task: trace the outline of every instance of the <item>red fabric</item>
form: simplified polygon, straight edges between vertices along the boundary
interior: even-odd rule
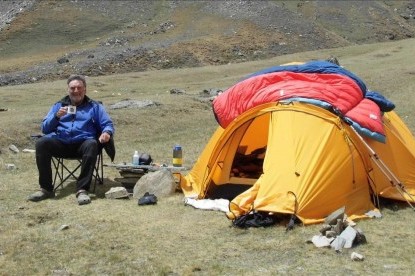
[[[379,107],[376,103],[369,99],[364,99],[360,101],[358,105],[346,113],[345,116],[350,119],[356,123],[358,123],[361,128],[367,129],[377,133],[384,134],[384,128],[382,118],[382,113]]]
[[[296,97],[315,99],[324,101],[339,109],[343,115],[358,105],[363,98],[362,93],[358,85],[350,78],[346,76],[337,74],[303,73],[299,73],[284,71],[255,76],[238,83],[228,89],[213,101],[213,110],[220,125],[225,128],[237,117],[245,111],[260,104]]]

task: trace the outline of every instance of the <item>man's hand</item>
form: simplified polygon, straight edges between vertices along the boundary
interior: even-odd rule
[[[99,139],[98,139],[101,144],[107,143],[110,139],[110,137],[111,137],[109,133],[105,132],[104,132],[100,135]]]
[[[68,107],[66,106],[62,107],[60,107],[60,109],[56,112],[55,117],[58,119],[65,115],[67,112]]]

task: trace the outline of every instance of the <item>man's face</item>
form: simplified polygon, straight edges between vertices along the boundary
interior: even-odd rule
[[[72,105],[79,105],[83,100],[86,93],[86,87],[84,86],[82,81],[78,80],[72,80],[68,85],[68,92]]]

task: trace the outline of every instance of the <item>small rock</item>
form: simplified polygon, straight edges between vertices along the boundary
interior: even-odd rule
[[[312,240],[311,240],[314,245],[319,248],[322,247],[329,247],[331,242],[334,240],[332,238],[330,239],[324,236],[318,235],[316,235],[312,237]]]
[[[65,57],[61,57],[63,58],[60,58],[56,61],[60,64],[67,63],[69,62],[69,59]]]
[[[331,230],[331,226],[329,225],[323,225],[323,227],[319,230],[322,235],[326,235],[326,232],[329,230]]]
[[[64,225],[66,224],[62,225],[59,229],[59,231],[65,230],[69,229],[69,225]]]
[[[110,190],[105,193],[105,197],[108,199],[113,199],[128,198],[129,196],[128,192],[125,187],[112,187]]]
[[[336,235],[340,235],[344,229],[344,225],[342,219],[337,219],[337,223],[336,224],[333,228],[332,230],[336,232],[338,234]]]
[[[366,215],[370,218],[382,218],[382,214],[377,210],[372,210],[364,214]]]
[[[338,235],[337,234],[335,231],[329,230],[330,231],[326,231],[325,236],[328,238],[334,238]]]
[[[174,88],[170,90],[170,94],[185,94],[185,90],[176,88]]]
[[[206,96],[211,97],[220,95],[223,91],[224,90],[213,88],[209,88],[211,89],[204,89],[201,93],[202,96]]]
[[[9,146],[9,148],[12,152],[17,153],[19,153],[20,152],[18,148],[14,145],[13,144]]]
[[[346,227],[349,226],[353,227],[357,225],[354,221],[348,218],[345,220],[345,225]]]
[[[33,153],[36,151],[33,149],[23,149],[22,152],[27,153]]]
[[[355,228],[356,232],[357,232],[356,235],[354,242],[354,245],[363,244],[367,243],[367,240],[365,235],[361,229],[359,228]]]
[[[6,169],[9,170],[14,170],[16,168],[15,164],[9,163],[7,164],[5,164]]]
[[[351,259],[354,261],[362,261],[364,260],[364,256],[358,253],[354,252],[352,252],[351,255]]]

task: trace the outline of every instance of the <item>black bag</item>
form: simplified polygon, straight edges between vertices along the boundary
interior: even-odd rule
[[[146,153],[142,153],[144,154],[140,154],[139,161],[139,165],[150,165],[152,163],[152,159],[151,155],[150,155]]]
[[[237,218],[233,221],[233,225],[240,228],[257,227],[267,227],[276,224],[278,221],[276,217],[268,214],[264,212],[252,212],[241,216]]]
[[[157,203],[157,197],[153,194],[149,194],[147,191],[138,201],[138,205],[153,205]]]

